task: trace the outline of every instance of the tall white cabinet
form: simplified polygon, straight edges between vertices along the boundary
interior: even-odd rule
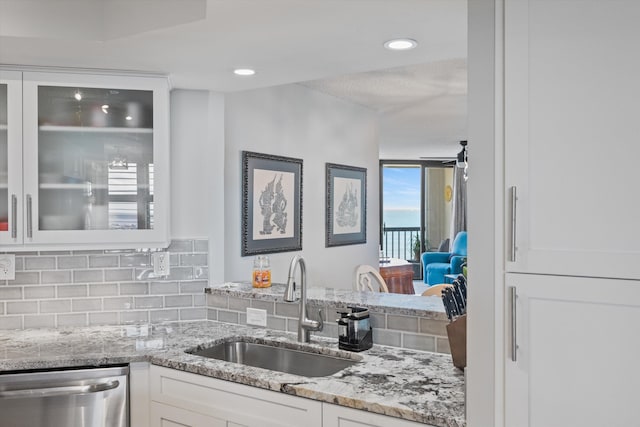
[[[640,377],[635,366],[640,349],[640,201],[636,187],[639,181],[634,163],[640,156],[638,105],[640,97],[640,55],[636,52],[640,33],[640,2],[629,0],[606,2],[599,0],[505,0],[504,7],[505,202],[506,310],[505,421],[506,427],[601,426],[636,426],[640,419],[637,391],[640,387]]]
[[[167,247],[169,238],[169,128],[168,81],[162,77],[8,70],[0,71],[0,249],[12,251],[42,249],[65,245],[65,249],[90,248]]]
[[[505,90],[506,196],[509,204],[513,204],[512,189],[516,191],[514,228],[510,222],[507,271],[550,274],[640,279],[640,225],[640,204],[635,186],[640,181],[635,163],[640,156],[638,105],[640,97],[640,56],[637,51],[640,34],[640,4],[633,0],[602,1],[598,0],[506,0],[505,5]],[[513,255],[512,230],[515,230],[515,251]]]

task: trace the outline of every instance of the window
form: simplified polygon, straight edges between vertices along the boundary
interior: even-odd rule
[[[148,175],[138,168],[137,163],[129,163],[124,169],[109,169],[108,178],[108,205],[109,229],[142,229],[153,228],[153,164],[148,165]],[[139,179],[139,173],[142,174],[143,179]]]
[[[448,190],[453,186],[453,164],[438,162],[419,162],[381,161],[380,209],[380,242],[382,254],[386,257],[404,259],[414,264],[414,279],[421,279],[420,257],[422,252],[436,250],[442,241],[448,237],[450,228],[452,208],[451,199],[447,199]]]

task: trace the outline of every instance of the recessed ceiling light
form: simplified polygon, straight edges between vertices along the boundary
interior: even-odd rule
[[[234,74],[241,76],[251,76],[255,74],[256,73],[255,70],[247,68],[239,68],[234,70]]]
[[[82,99],[82,95],[80,91],[79,90],[75,92],[74,97],[77,101],[81,101]]]
[[[417,46],[417,42],[412,39],[408,39],[396,39],[390,40],[384,43],[384,47],[390,50],[409,50],[414,48]]]

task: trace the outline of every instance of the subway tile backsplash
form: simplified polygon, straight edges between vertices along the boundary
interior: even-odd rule
[[[207,320],[206,298],[203,289],[208,286],[208,241],[204,239],[173,240],[168,249],[171,254],[171,274],[167,277],[155,277],[149,249],[130,250],[52,251],[16,253],[16,280],[0,280],[0,329],[17,329],[37,327],[48,327],[108,325],[185,320]]]
[[[451,353],[446,331],[446,321],[413,315],[390,314],[373,310],[370,313],[370,320],[373,331],[374,343],[379,344],[425,351],[444,353]],[[298,303],[289,303],[271,300],[269,296],[264,299],[258,299],[251,296],[246,297],[210,292],[206,294],[207,308],[206,314],[209,320],[216,320],[222,322],[240,324],[246,324],[246,308],[251,307],[266,310],[267,314],[267,328],[296,333],[298,326]],[[338,339],[338,327],[335,322],[337,305],[330,301],[320,308],[312,303],[309,304],[308,310],[312,318],[317,318],[318,309],[322,310],[325,321],[323,330],[311,334]]]
[[[16,253],[16,280],[0,282],[0,329],[8,329],[135,324],[152,322],[202,320],[207,319],[230,323],[246,324],[246,307],[259,308],[267,311],[267,328],[293,332],[297,331],[298,305],[285,302],[205,293],[204,289],[209,286],[208,269],[208,240],[204,239],[173,240],[169,246],[171,273],[168,277],[155,277],[149,249],[130,250],[50,251],[42,252]],[[445,353],[450,351],[445,329],[446,321],[417,316],[379,312],[370,312],[375,343]],[[325,329],[317,335],[336,338],[338,334],[337,326],[333,321],[336,315],[335,307],[327,305],[323,310]],[[311,311],[317,314],[317,308],[310,307]]]

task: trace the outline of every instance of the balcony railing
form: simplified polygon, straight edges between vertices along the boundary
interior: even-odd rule
[[[416,268],[414,265],[414,280],[418,280],[422,279],[422,270],[420,267],[420,258],[416,259],[413,249],[413,244],[416,239],[420,239],[420,227],[383,227],[381,247],[382,253],[384,257],[404,259],[418,264]]]

